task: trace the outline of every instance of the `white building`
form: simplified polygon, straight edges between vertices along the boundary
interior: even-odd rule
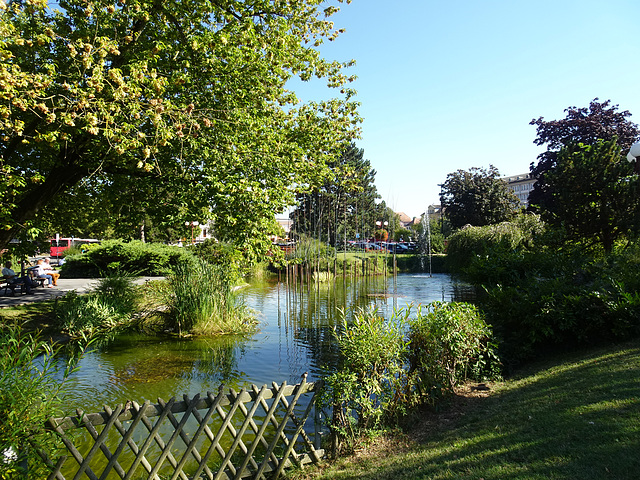
[[[522,206],[527,207],[529,194],[533,188],[536,181],[536,179],[532,177],[530,173],[523,174],[517,175],[502,178],[519,199]]]

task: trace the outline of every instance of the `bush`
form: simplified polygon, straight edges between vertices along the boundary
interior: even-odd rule
[[[442,396],[453,392],[454,388],[469,378],[478,380],[493,379],[499,375],[500,367],[492,339],[491,329],[484,321],[476,307],[467,303],[453,303],[433,302],[425,308],[418,307],[417,316],[409,320],[409,375],[419,397],[421,403],[435,404]]]
[[[66,361],[61,361],[59,354],[61,350],[38,338],[37,334],[27,333],[18,326],[0,326],[0,419],[0,479],[29,478],[37,479],[46,478],[50,470],[37,452],[42,452],[52,459],[63,445],[55,432],[45,429],[45,423],[49,418],[62,416],[68,413],[62,410],[69,377],[77,364],[80,355],[68,355]]]
[[[330,426],[334,440],[334,452],[346,443],[347,448],[353,448],[354,443],[363,432],[386,425],[406,413],[410,407],[426,403],[433,405],[467,378],[484,379],[498,377],[500,364],[495,353],[491,330],[481,317],[478,310],[470,304],[434,302],[425,308],[418,308],[417,315],[411,319],[411,308],[397,313],[388,322],[374,311],[357,314],[350,325],[344,320],[341,331],[335,331],[341,358],[339,368],[325,379],[325,387],[320,404],[332,409]]]
[[[175,246],[155,243],[145,243],[138,241],[125,242],[121,240],[107,240],[80,255],[66,256],[65,263],[61,268],[61,275],[72,278],[90,278],[102,276],[117,272],[124,272],[135,275],[164,276],[170,274],[175,266],[183,264],[190,264],[195,262],[195,258],[189,250]]]
[[[457,273],[463,273],[474,279],[479,268],[486,274],[486,270],[476,264],[492,258],[497,258],[517,252],[528,251],[533,247],[536,239],[544,230],[544,225],[537,215],[527,214],[521,214],[515,221],[480,227],[467,227],[457,231],[449,239],[447,249],[447,261],[450,271]]]
[[[603,257],[590,258],[582,251],[555,252],[549,250],[510,257],[510,269],[521,272],[517,282],[505,278],[485,287],[486,295],[481,298],[481,306],[500,341],[500,355],[506,363],[513,366],[550,351],[563,350],[608,342],[625,340],[640,334],[640,298],[637,272],[640,258],[636,250],[631,248]],[[487,276],[495,275],[487,271]]]
[[[219,242],[207,238],[205,241],[186,248],[194,253],[196,257],[207,262],[212,265],[217,265],[222,266],[227,269],[227,274],[231,275],[234,279],[239,277],[242,273],[244,261],[242,254],[231,244]]]
[[[340,350],[340,366],[336,372],[325,378],[325,388],[321,401],[322,406],[331,408],[332,412],[331,428],[334,441],[334,454],[339,446],[351,449],[360,433],[364,430],[380,427],[390,416],[394,416],[403,405],[399,402],[406,378],[403,372],[407,347],[403,337],[403,321],[394,319],[388,322],[374,311],[358,313],[350,325],[344,319],[341,331],[334,330]]]

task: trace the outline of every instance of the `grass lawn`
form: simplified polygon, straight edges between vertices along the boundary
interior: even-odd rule
[[[17,306],[0,308],[0,324],[9,324],[14,323],[25,324],[28,328],[45,330],[49,329],[54,319],[54,301],[39,301]]]
[[[530,367],[516,378],[497,384],[490,384],[490,392],[462,392],[438,413],[424,413],[411,419],[411,429],[376,439],[355,455],[317,469],[313,467],[292,473],[289,478],[300,479],[496,479],[640,479],[640,340],[623,345],[565,357]]]

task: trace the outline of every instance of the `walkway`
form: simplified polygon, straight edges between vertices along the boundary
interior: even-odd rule
[[[40,301],[52,300],[58,297],[64,296],[68,292],[74,290],[78,293],[85,293],[94,288],[100,279],[71,279],[59,278],[57,287],[51,288],[34,288],[31,295],[20,294],[18,289],[14,297],[10,296],[10,294],[4,295],[4,289],[0,290],[0,308],[10,306],[15,306]],[[134,283],[141,284],[150,280],[158,280],[164,277],[140,277]]]

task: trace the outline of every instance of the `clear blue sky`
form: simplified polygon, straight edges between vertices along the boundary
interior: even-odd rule
[[[608,99],[633,114],[631,121],[640,122],[640,0],[409,0],[393,2],[380,0],[354,0],[333,17],[336,28],[346,28],[346,34],[320,48],[325,58],[343,61],[355,59],[357,64],[346,72],[359,76],[354,86],[364,120],[361,139],[356,142],[375,170],[377,190],[391,208],[418,217],[431,203],[439,203],[439,184],[445,181],[447,174],[458,170],[495,165],[503,176],[526,173],[542,149],[533,144],[536,129],[528,122],[541,116],[548,120],[563,118],[565,108],[571,106],[584,107],[597,96],[601,101]],[[319,81],[294,88],[303,100],[329,97]]]

